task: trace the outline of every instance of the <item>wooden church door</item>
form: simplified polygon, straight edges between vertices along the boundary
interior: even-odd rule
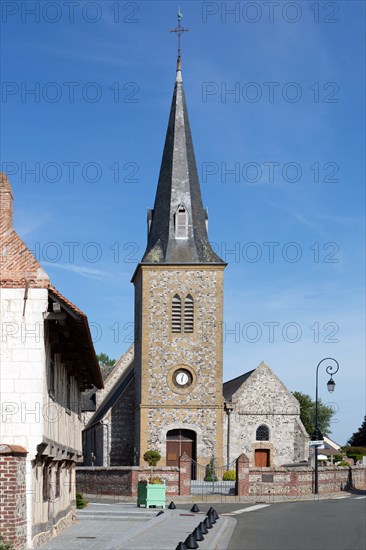
[[[171,430],[167,433],[166,442],[166,466],[178,466],[180,456],[185,452],[191,459],[196,460],[196,435],[194,431],[188,430],[178,429],[176,430]]]
[[[270,453],[269,449],[259,449],[255,450],[255,466],[258,467],[269,467],[270,465]]]

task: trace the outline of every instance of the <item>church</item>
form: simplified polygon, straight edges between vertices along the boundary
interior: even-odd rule
[[[134,345],[122,355],[105,381],[103,390],[88,393],[84,406],[85,429],[83,433],[84,465],[109,466],[146,465],[142,455],[149,450],[158,450],[161,456],[158,466],[178,466],[179,457],[185,452],[197,465],[207,465],[214,456],[216,464],[229,466],[241,453],[245,453],[253,466],[275,466],[307,460],[308,436],[300,420],[300,405],[268,366],[262,363],[257,368],[223,384],[223,343],[222,339],[224,271],[227,265],[212,249],[208,236],[208,214],[203,205],[183,85],[180,58],[178,54],[176,77],[154,206],[147,214],[148,234],[146,250],[132,277],[135,292]]]

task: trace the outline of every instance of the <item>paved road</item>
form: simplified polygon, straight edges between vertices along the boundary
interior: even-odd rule
[[[366,550],[366,496],[353,495],[348,497],[334,498],[322,501],[301,501],[278,503],[268,505],[262,504],[239,508],[237,505],[235,510],[228,511],[237,519],[237,525],[229,545],[229,550]]]
[[[301,550],[365,550],[365,527],[366,495],[352,495],[338,494],[327,500],[315,500],[284,502],[257,502],[253,499],[249,502],[216,502],[212,504],[220,516],[220,520],[199,545],[202,550]],[[201,513],[192,515],[189,511],[193,503],[177,504],[177,510],[166,510],[162,516],[156,517],[157,510],[137,509],[135,503],[99,501],[78,512],[78,519],[75,524],[60,535],[42,547],[46,550],[114,550],[118,549],[135,550],[174,550],[180,540],[183,541],[204,516],[211,504],[208,502],[198,503]]]

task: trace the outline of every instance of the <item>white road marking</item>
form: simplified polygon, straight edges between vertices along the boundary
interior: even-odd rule
[[[333,498],[335,499],[341,499],[350,498],[350,495],[345,495],[343,496],[337,496]]]
[[[112,504],[104,503],[90,503],[91,506],[109,506]]]
[[[362,499],[366,499],[366,496],[357,496],[359,497],[355,497],[355,499],[359,500]]]
[[[229,513],[223,514],[221,515],[238,515],[243,513],[250,512],[264,508],[270,506],[269,504],[259,504],[261,505],[256,505],[246,508],[237,510]]]

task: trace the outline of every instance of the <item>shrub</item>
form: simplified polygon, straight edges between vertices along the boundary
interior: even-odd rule
[[[348,466],[349,468],[350,464],[349,463],[342,461],[338,463],[335,465],[340,466]]]
[[[76,507],[79,509],[85,508],[88,504],[88,501],[85,499],[81,493],[77,492],[76,495]]]
[[[211,459],[210,462],[210,464],[206,466],[206,474],[204,478],[204,481],[210,481],[208,482],[216,481],[214,482],[218,481],[218,479],[215,473],[213,466],[213,459]]]
[[[217,482],[218,480],[218,479],[215,473],[214,478],[213,480],[213,473],[211,469],[208,469],[208,470],[205,477],[204,476],[204,481],[212,482],[213,481]]]
[[[148,462],[149,466],[156,466],[158,462],[161,458],[161,456],[159,452],[155,450],[147,450],[143,456],[143,457],[146,462]]]
[[[149,484],[163,484],[163,480],[162,482],[161,478],[157,477],[154,477],[149,480]]]
[[[350,458],[354,459],[355,463],[360,460],[361,461],[362,461],[362,457],[366,455],[366,448],[364,447],[349,446],[345,446],[341,448],[349,459]]]
[[[223,477],[223,481],[236,481],[236,471],[234,470],[228,470],[224,472]]]
[[[8,543],[5,542],[3,535],[0,534],[0,550],[12,550],[13,548],[12,544]]]

